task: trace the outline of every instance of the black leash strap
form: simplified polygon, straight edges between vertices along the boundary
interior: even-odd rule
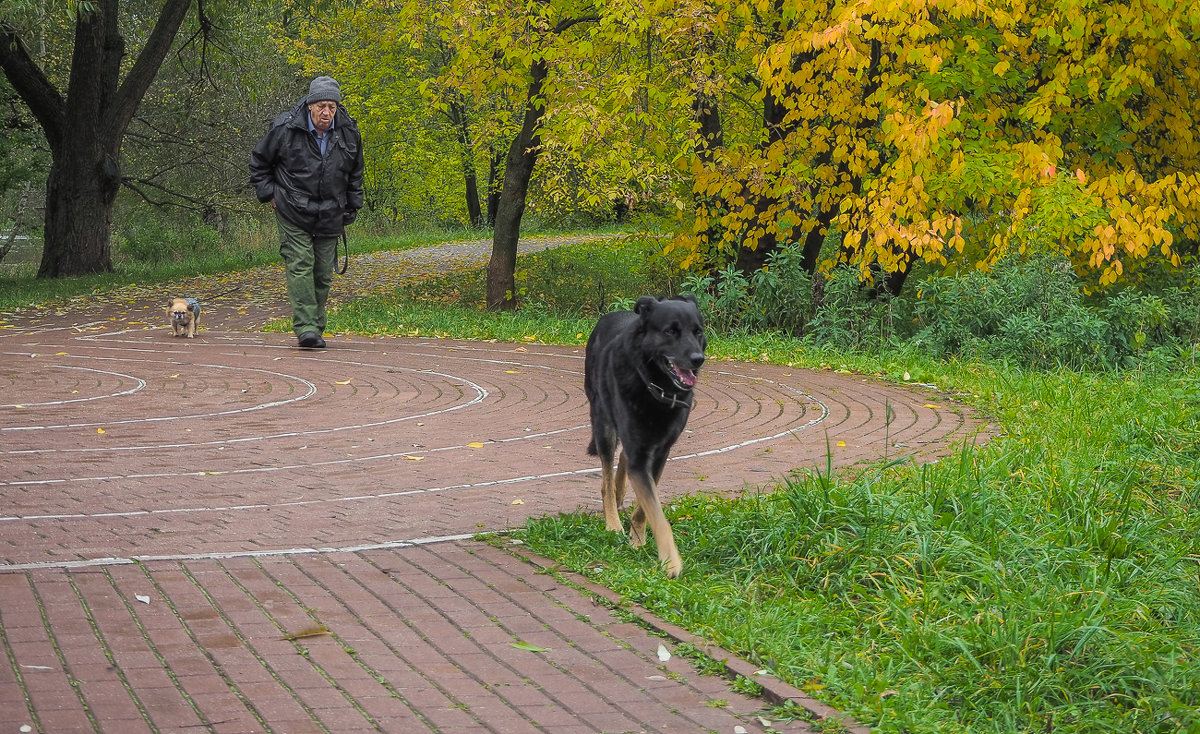
[[[340,269],[336,269],[337,275],[344,275],[348,269],[348,243],[344,229],[341,235],[341,242],[343,249],[343,260]]]

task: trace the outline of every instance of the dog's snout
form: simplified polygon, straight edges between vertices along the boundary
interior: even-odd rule
[[[704,363],[706,358],[704,352],[693,352],[690,356],[691,361],[693,365],[693,369],[698,369]]]

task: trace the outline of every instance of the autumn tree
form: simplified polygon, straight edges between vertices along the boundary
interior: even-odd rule
[[[711,3],[707,14],[744,54],[725,57],[719,98],[729,109],[737,79],[755,78],[766,124],[752,139],[735,140],[718,152],[693,153],[697,200],[722,202],[720,207],[699,207],[692,229],[676,245],[698,257],[726,256],[782,241],[803,243],[808,268],[828,231],[841,235],[840,259],[854,264],[866,280],[890,276],[897,285],[918,259],[939,263],[958,257],[986,264],[1008,252],[1037,247],[1059,249],[1102,285],[1116,281],[1129,263],[1153,257],[1177,263],[1176,235],[1195,241],[1198,209],[1196,128],[1200,63],[1195,46],[1200,15],[1195,4],[1117,3],[1080,7],[1073,3],[903,2],[869,0],[846,5],[806,2]]]
[[[179,31],[172,51],[143,99],[126,132],[122,153],[122,182],[126,196],[117,200],[118,217],[128,202],[142,215],[148,206],[160,211],[186,211],[220,230],[233,214],[263,211],[260,205],[247,194],[247,154],[264,132],[271,119],[295,101],[296,69],[269,44],[263,44],[263,33],[281,12],[275,3],[240,3],[222,5],[218,16],[210,3],[205,18],[189,17]]]
[[[137,30],[144,40],[131,65],[126,57],[129,52],[121,26],[119,0],[94,0],[72,4],[74,35],[65,82],[61,85],[31,53],[24,36],[36,30],[22,24],[22,18],[9,14],[0,21],[0,68],[41,126],[52,155],[47,183],[44,248],[38,277],[58,277],[110,271],[111,265],[109,241],[112,209],[121,180],[121,147],[128,125],[167,54],[192,0],[165,0],[152,27]]]

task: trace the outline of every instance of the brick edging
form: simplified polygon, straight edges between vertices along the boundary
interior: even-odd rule
[[[522,547],[501,542],[500,547],[511,554],[541,569],[559,574],[568,582],[590,595],[598,598],[613,607],[632,614],[644,626],[678,643],[687,643],[700,650],[714,660],[722,662],[728,677],[742,676],[760,685],[763,691],[760,697],[775,706],[790,702],[808,712],[818,721],[838,721],[850,734],[868,734],[871,729],[855,721],[847,714],[813,698],[804,692],[777,678],[755,675],[760,668],[717,645],[683,628],[665,621],[641,605],[629,602],[617,592],[598,584],[550,559],[538,555]]]

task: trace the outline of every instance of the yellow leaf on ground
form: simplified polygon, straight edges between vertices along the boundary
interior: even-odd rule
[[[473,448],[481,448],[485,445],[484,444],[479,442],[474,442],[467,444],[468,447]]]
[[[280,639],[287,640],[293,640],[322,635],[329,634],[328,628],[322,624],[317,625],[300,631],[295,633],[285,635]]]
[[[845,447],[846,445],[847,444],[843,441],[838,441],[836,445],[839,447]]]
[[[105,430],[101,428],[98,428],[97,431],[98,434],[104,434],[105,432]]]
[[[353,378],[349,378],[343,381],[336,381],[335,384],[338,385],[349,385],[351,382]]]

